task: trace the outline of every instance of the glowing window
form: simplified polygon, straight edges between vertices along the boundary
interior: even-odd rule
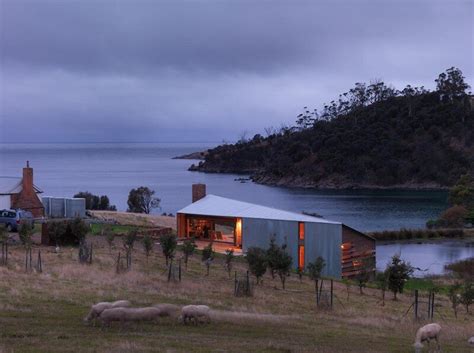
[[[300,222],[299,225],[299,238],[300,240],[304,240],[305,234],[305,230],[304,223]]]

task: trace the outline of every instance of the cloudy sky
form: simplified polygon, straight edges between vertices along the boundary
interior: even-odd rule
[[[430,0],[234,1],[215,0],[199,1],[130,1],[122,0],[44,1],[0,0],[0,142],[189,141],[209,141],[234,140],[246,129],[251,134],[262,131],[265,127],[292,123],[303,106],[319,107],[357,82],[380,78],[400,88],[409,83],[434,88],[434,78],[451,65],[461,68],[469,83],[473,86],[473,0],[449,0],[442,1]]]

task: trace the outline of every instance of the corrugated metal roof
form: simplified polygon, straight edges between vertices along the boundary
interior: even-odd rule
[[[15,194],[21,192],[22,188],[22,178],[20,177],[2,177],[4,176],[0,177],[0,195],[6,195]],[[36,193],[42,193],[43,191],[37,187],[38,186],[33,185],[34,189],[35,189]]]
[[[198,215],[203,215],[225,217],[232,217],[249,218],[294,221],[318,223],[341,224],[340,222],[336,222],[317,217],[277,209],[241,201],[230,199],[210,194],[205,197],[197,201],[178,211],[178,213],[182,213]]]

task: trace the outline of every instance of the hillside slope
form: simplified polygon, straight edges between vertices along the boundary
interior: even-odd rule
[[[393,95],[383,100],[351,109],[343,114],[339,112],[332,118],[318,119],[308,128],[286,128],[265,138],[257,134],[252,140],[229,145],[222,145],[208,151],[204,161],[192,166],[190,170],[205,172],[251,174],[254,181],[266,184],[296,187],[327,188],[444,188],[453,185],[462,173],[474,172],[474,113],[470,97],[464,93],[452,99],[440,99],[440,93],[423,91],[415,95]]]

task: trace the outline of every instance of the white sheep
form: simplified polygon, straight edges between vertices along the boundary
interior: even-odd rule
[[[437,351],[441,350],[440,349],[439,338],[441,330],[441,326],[436,323],[431,323],[419,328],[416,334],[415,343],[414,345],[416,353],[420,353],[423,346],[422,342],[427,341],[430,345],[430,340],[434,339],[437,344]]]
[[[473,336],[468,340],[468,344],[472,347],[474,347],[474,336]]]
[[[210,323],[210,308],[205,305],[187,305],[182,308],[181,312],[180,321],[186,324],[189,322],[193,321],[196,325],[201,322],[201,318],[205,322]]]
[[[160,316],[165,317],[177,317],[180,310],[180,306],[173,304],[161,303],[163,304],[157,304],[153,306],[159,309],[160,309]]]
[[[95,319],[99,317],[102,312],[107,309],[122,307],[128,307],[132,304],[127,300],[117,300],[119,301],[111,302],[100,302],[93,305],[92,306],[90,311],[86,317],[84,319],[85,323]]]
[[[100,315],[99,318],[103,325],[107,325],[114,321],[124,322],[137,321],[147,321],[158,320],[163,312],[158,308],[154,307],[132,308],[122,307],[117,308],[113,308],[104,310]]]

